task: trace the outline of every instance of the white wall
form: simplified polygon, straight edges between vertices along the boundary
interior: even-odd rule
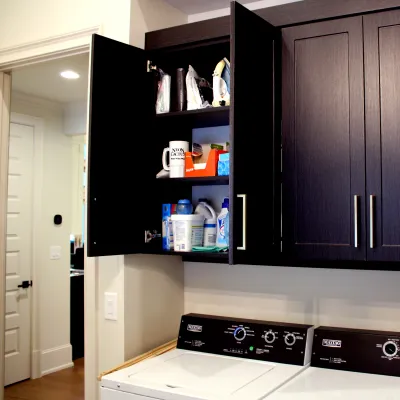
[[[230,8],[225,8],[201,13],[193,14],[188,16],[188,21],[189,23],[193,22],[197,22],[203,20],[215,18],[230,15]],[[245,7],[251,10],[261,9],[273,6],[280,5],[297,1],[302,1],[300,0],[261,0],[263,1],[258,1],[250,3],[244,4]]]
[[[398,286],[400,272],[318,269],[260,266],[233,266],[209,264],[185,263],[185,312],[193,312],[277,321],[367,329],[376,329],[400,331],[400,292]]]
[[[64,104],[64,112],[63,116],[64,126],[64,134],[69,135],[86,135],[87,117],[87,100],[80,102],[70,102]]]
[[[41,372],[45,373],[64,365],[71,366],[70,325],[70,280],[69,276],[70,260],[69,240],[72,210],[70,193],[72,178],[72,143],[71,138],[63,134],[63,112],[61,104],[13,93],[12,96],[11,111],[44,119],[42,207],[39,211],[41,215],[41,223],[35,234],[39,236],[36,265],[40,268],[38,272],[39,280],[35,286],[40,293],[39,298],[39,314],[40,318],[39,329],[41,357]],[[61,245],[61,258],[57,260],[50,260],[49,251],[51,245]],[[64,222],[59,226],[54,226],[53,217],[57,214],[61,214]]]
[[[84,148],[86,137],[86,135],[80,135],[71,137],[72,153],[72,173],[71,188],[70,192],[72,209],[70,233],[76,235],[82,235],[83,208],[84,194],[84,184],[83,180],[84,166]]]

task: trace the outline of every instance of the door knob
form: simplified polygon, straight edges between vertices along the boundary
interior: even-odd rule
[[[19,289],[20,288],[26,289],[33,285],[33,282],[31,281],[23,281],[21,285],[18,285]]]

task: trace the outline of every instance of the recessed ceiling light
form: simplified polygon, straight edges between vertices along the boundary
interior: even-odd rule
[[[65,70],[60,73],[60,76],[66,79],[77,79],[81,76],[79,74],[71,70]]]

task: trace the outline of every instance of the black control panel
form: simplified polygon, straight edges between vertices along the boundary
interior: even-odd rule
[[[400,376],[400,333],[376,331],[367,331],[351,329],[338,328],[320,327],[314,331],[313,352],[311,365],[317,367],[350,371],[395,376]]]
[[[194,314],[183,315],[181,321],[177,347],[181,349],[258,360],[298,365],[305,365],[310,362],[313,336],[313,327],[309,325],[291,324],[243,319],[239,320],[223,317]]]

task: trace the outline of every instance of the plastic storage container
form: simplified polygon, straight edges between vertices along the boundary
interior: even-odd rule
[[[174,242],[174,250],[182,252],[188,252],[192,251],[193,246],[202,246],[203,241],[204,227],[204,217],[201,215],[172,215],[171,218],[173,226]]]

